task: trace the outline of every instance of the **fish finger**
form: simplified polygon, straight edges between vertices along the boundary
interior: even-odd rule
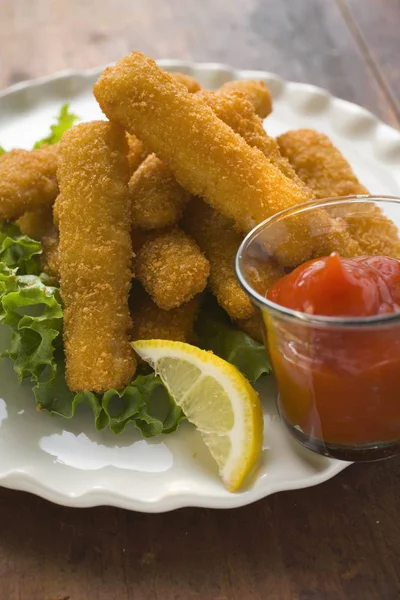
[[[183,209],[188,200],[189,195],[177,182],[170,169],[159,159],[154,154],[147,157],[132,176],[129,185],[132,203],[133,226],[144,230],[161,228],[176,224],[182,215]],[[277,164],[280,160],[295,179],[297,176],[287,160],[282,158],[276,140],[267,135],[260,119],[255,113],[252,104],[241,91],[219,91],[215,92],[200,91],[196,95],[208,104],[219,118],[229,125],[235,131],[242,135],[250,145],[260,148],[268,157],[273,155]],[[127,136],[130,138],[138,140],[133,136]]]
[[[278,141],[281,151],[288,159],[300,177],[311,190],[315,198],[320,199],[352,195],[368,194],[368,190],[359,182],[351,167],[345,158],[326,135],[312,130],[303,129],[287,132],[279,137]],[[365,254],[386,255],[396,257],[400,257],[400,244],[398,227],[388,218],[384,215],[379,207],[371,201],[364,203],[355,203],[350,206],[333,208],[329,211],[339,219],[347,223],[351,235],[357,242],[360,248],[358,254]]]
[[[268,135],[259,116],[255,113],[254,108],[250,100],[243,91],[233,89],[224,89],[224,86],[216,92],[204,91],[197,92],[196,97],[201,98],[223,122],[227,124],[247,142],[251,146],[259,149],[271,162],[275,166],[287,177],[291,179],[302,188],[305,195],[311,200],[312,193],[305,185],[297,174],[295,170],[286,158],[282,156],[276,139]]]
[[[140,140],[134,135],[127,133],[128,149],[128,158],[132,175],[140,165],[147,157],[150,153],[141,140]],[[179,83],[185,86],[190,93],[195,93],[201,89],[199,82],[194,78],[184,73],[177,72],[170,75]]]
[[[145,145],[135,136],[130,134],[126,134],[126,138],[128,143],[128,159],[131,175],[135,172],[150,153],[150,151],[146,149]]]
[[[71,390],[103,392],[111,388],[119,389],[128,384],[135,372],[136,364],[128,336],[131,325],[128,302],[132,276],[131,264],[132,258],[130,207],[127,185],[129,177],[125,131],[117,125],[102,120],[77,125],[64,134],[61,142],[58,175],[61,198],[59,209],[59,266],[61,281],[61,293],[64,304],[64,345],[66,356],[66,379]]]
[[[24,150],[13,150],[2,155],[0,163],[0,221],[16,220],[26,212],[52,205],[58,193],[58,185],[56,176],[58,157],[58,143],[30,151]]]
[[[44,272],[58,280],[60,279],[59,264],[59,232],[54,226],[41,238],[42,249],[41,262],[41,266]]]
[[[189,343],[193,342],[195,337],[194,328],[194,324],[200,308],[200,295],[195,296],[193,299],[176,308],[167,311],[158,307],[147,293],[143,291],[139,296],[139,300],[135,304],[133,312],[133,323],[132,340],[147,339],[162,339]]]
[[[206,288],[209,272],[209,263],[193,239],[186,235],[182,230],[175,228],[145,243],[138,253],[136,259],[136,276],[158,307],[167,310],[178,307],[187,302]]]
[[[150,154],[142,163],[132,176],[129,182],[129,187],[132,209],[132,227],[145,230],[159,229],[177,223],[182,215],[184,207],[189,199],[189,195],[177,182],[170,169],[154,154]]]
[[[267,117],[272,111],[272,100],[270,92],[264,81],[260,80],[232,80],[222,85],[219,89],[220,92],[225,92],[238,91],[242,92],[251,103],[256,114],[263,119]]]
[[[313,192],[299,176],[294,168],[286,157],[282,156],[276,139],[268,135],[263,126],[261,119],[256,115],[250,101],[239,91],[220,91],[214,94],[209,92],[200,91],[197,95],[205,100],[219,118],[227,124],[251,146],[259,149],[281,173],[293,181],[303,192],[303,202],[309,201],[314,198]],[[344,256],[353,256],[359,252],[359,245],[343,227],[338,233],[339,225],[326,214],[319,212],[316,219],[314,229],[323,226],[325,232],[330,230],[330,234],[325,234],[314,240],[315,247],[313,254],[329,253],[334,250],[340,251]]]
[[[143,143],[135,135],[127,134],[129,149],[128,157],[133,175],[129,183],[132,205],[132,221],[133,227],[146,230],[157,229],[176,224],[182,215],[183,208],[188,199],[189,195],[177,182],[169,168],[153,154],[148,151]],[[194,93],[200,90],[200,84],[191,76],[179,72],[170,74],[175,80],[185,86],[190,93]]]
[[[204,252],[210,263],[210,271],[209,286],[219,303],[233,319],[247,319],[255,314],[255,310],[247,294],[241,287],[235,273],[234,267],[235,257],[243,236],[234,230],[231,222],[218,213],[200,199],[194,198],[186,210],[182,224],[184,229],[194,238]],[[257,265],[257,270],[252,270],[252,278],[250,282],[258,292],[262,286],[264,294],[270,285],[285,273],[278,267],[268,268],[264,262],[263,265]]]
[[[281,210],[302,203],[305,198],[303,190],[271,164],[259,150],[251,147],[228,126],[221,121],[205,103],[188,92],[157,66],[155,62],[138,52],[133,52],[114,66],[105,70],[94,87],[94,93],[104,113],[112,120],[119,122],[128,131],[136,135],[169,166],[179,183],[192,194],[200,196],[225,216],[232,219],[240,230],[247,233],[257,224]],[[310,234],[303,218],[292,220],[287,238],[276,252],[284,264],[297,264],[309,256],[312,246]]]
[[[254,310],[247,296],[238,283],[234,269],[235,255],[243,237],[233,230],[232,224],[215,210],[196,199],[191,204],[185,214],[184,229],[195,239],[210,261],[210,287],[220,304],[233,319],[249,319]],[[254,112],[253,108],[242,92],[230,91],[214,93],[201,91],[198,95],[208,103],[219,118],[229,125],[246,140],[248,144],[259,148],[268,159],[282,172],[303,188],[308,200],[312,200],[312,194],[300,179],[286,158],[282,157],[275,139],[267,135],[260,119]],[[263,265],[260,263],[252,267],[253,278],[259,272],[264,280],[261,290],[256,290],[265,295],[269,285],[285,274],[283,270],[271,265],[270,274],[263,273]],[[353,253],[356,246],[349,237],[348,247]],[[259,282],[251,281],[253,287],[259,287]]]
[[[53,215],[51,206],[49,207],[42,207],[36,210],[24,213],[16,222],[22,234],[39,241],[54,227],[53,220]]]
[[[276,138],[281,152],[289,161],[301,179],[312,191],[315,198],[319,199],[342,196],[362,194],[368,194],[366,188],[360,184],[347,161],[326,135],[313,130],[302,129],[290,131]]]
[[[191,76],[180,72],[170,72],[171,76],[175,79],[175,81],[185,86],[189,93],[194,93],[200,90],[201,86],[197,80]]]

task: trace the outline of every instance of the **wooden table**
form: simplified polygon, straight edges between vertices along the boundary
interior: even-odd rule
[[[229,511],[186,509],[163,515],[146,515],[110,508],[76,510],[59,507],[29,495],[1,489],[0,495],[0,600],[321,600],[393,600],[400,597],[400,460],[381,463],[355,466],[318,488],[278,494],[246,508]],[[239,67],[268,69],[288,78],[319,84],[337,95],[363,105],[394,126],[400,123],[400,85],[399,52],[400,2],[394,0],[136,0],[0,0],[0,29],[1,51],[0,87],[65,68],[83,68],[112,61],[136,47],[156,57],[170,57],[227,62]]]

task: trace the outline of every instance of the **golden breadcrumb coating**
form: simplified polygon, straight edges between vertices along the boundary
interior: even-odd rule
[[[133,313],[133,327],[132,336],[133,340],[146,339],[162,339],[189,343],[193,342],[195,337],[194,328],[195,320],[199,312],[201,295],[197,295],[191,300],[183,304],[179,307],[167,311],[160,308],[154,303],[149,295],[144,291],[139,295],[139,300],[135,302]]]
[[[275,166],[287,177],[295,181],[303,190],[310,200],[311,198],[311,193],[296,173],[296,172],[287,159],[282,156],[276,139],[268,135],[259,116],[255,113],[254,108],[249,99],[243,91],[233,89],[224,89],[224,85],[218,92],[202,91],[198,92],[195,96],[200,98],[210,106],[216,115],[242,137],[251,146],[259,149],[271,162]]]
[[[171,171],[155,154],[150,154],[132,176],[129,185],[132,207],[132,227],[146,230],[159,229],[177,223],[182,215],[184,207],[189,199],[189,195],[177,182]]]
[[[177,228],[145,243],[138,253],[136,259],[136,277],[142,284],[153,300],[161,309],[168,310],[178,307],[187,302],[206,288],[209,272],[209,263],[195,242],[181,230]]]
[[[233,319],[245,319],[254,314],[254,308],[248,296],[241,287],[236,277],[234,267],[235,256],[243,236],[233,229],[232,223],[198,198],[193,198],[185,212],[182,226],[196,241],[204,252],[210,263],[210,269],[209,288],[216,297],[219,303]]]
[[[126,137],[128,144],[128,158],[130,169],[132,175],[138,168],[150,153],[150,151],[146,149],[145,145],[135,136],[127,133]]]
[[[34,211],[30,211],[23,214],[16,222],[22,234],[26,235],[34,239],[39,241],[54,227],[53,222],[53,215],[51,206],[47,207],[41,207]]]
[[[321,199],[340,196],[363,194],[369,193],[365,187],[360,184],[347,161],[326,135],[309,129],[299,129],[301,130],[290,131],[278,137],[277,139],[281,153],[287,158],[303,182],[312,190],[314,198]]]
[[[54,226],[41,239],[42,246],[41,265],[44,272],[58,280],[60,279],[59,264],[59,233]]]
[[[140,165],[147,157],[150,153],[142,142],[134,135],[127,133],[128,149],[128,158],[132,175]],[[178,83],[180,83],[185,86],[190,93],[195,93],[201,89],[199,82],[191,76],[178,72],[170,74]]]
[[[210,271],[209,286],[219,303],[233,319],[247,319],[254,315],[255,310],[248,296],[241,287],[235,273],[234,265],[236,254],[243,237],[234,230],[231,223],[225,218],[199,199],[194,198],[185,212],[183,223],[184,228],[196,241],[204,252],[210,263]],[[259,264],[251,266],[246,276],[252,286],[260,293],[265,293],[271,284],[284,275],[284,271],[275,265],[271,266],[266,260]]]
[[[52,208],[53,218],[53,222],[56,228],[60,227],[59,226],[59,212],[61,199],[59,194],[56,199],[54,203]]]
[[[52,205],[58,193],[58,185],[56,176],[59,145],[55,144],[35,150],[13,150],[2,155],[0,163],[0,221],[16,220],[26,212]]]
[[[132,196],[132,205],[133,227],[146,229],[156,229],[177,223],[182,215],[183,208],[188,199],[188,194],[177,182],[170,169],[153,154],[147,157],[133,175],[129,185]],[[281,156],[276,140],[267,136],[260,119],[255,113],[252,104],[241,91],[210,92],[200,91],[196,95],[208,104],[219,118],[229,125],[235,131],[244,137],[249,144],[260,148],[267,156],[276,152],[276,162],[282,161],[293,174],[293,178],[297,177],[294,171],[286,159]]]
[[[200,91],[196,96],[201,97],[213,110],[217,116],[227,124],[247,142],[250,146],[259,148],[275,167],[302,189],[304,197],[303,202],[314,199],[313,193],[300,178],[286,157],[282,157],[277,141],[266,133],[261,120],[254,112],[252,105],[241,91],[222,91],[216,93]],[[325,213],[320,211],[313,214],[313,225],[312,230],[322,229],[331,233],[325,233],[319,240],[315,239],[313,243],[316,247],[312,254],[329,253],[336,249],[346,256],[352,256],[358,252],[358,245],[345,230]]]
[[[58,173],[61,198],[59,205],[59,267],[61,279],[61,293],[64,304],[64,346],[66,354],[66,376],[69,387],[74,391],[88,390],[102,392],[112,388],[121,388],[128,384],[135,372],[136,364],[128,338],[131,322],[128,306],[128,299],[132,276],[131,266],[132,258],[130,203],[127,186],[129,174],[125,133],[118,125],[100,121],[78,124],[63,135],[61,143]]]
[[[349,214],[349,206],[346,207],[346,214],[341,215],[340,206],[333,213],[340,219],[345,220],[348,225],[351,235],[356,239],[360,246],[360,250],[359,254],[364,255],[390,256],[394,258],[400,258],[400,246],[399,229],[388,217],[384,215],[380,207],[372,202],[366,203],[351,204],[351,214]]]
[[[302,180],[311,190],[315,198],[320,199],[351,195],[368,194],[368,190],[360,183],[345,158],[326,135],[313,130],[303,129],[288,132],[282,135],[278,139],[279,146],[282,152],[289,160]],[[359,246],[359,251],[353,254],[365,254],[386,255],[396,257],[400,257],[400,244],[398,228],[390,219],[383,215],[381,209],[373,203],[358,203],[351,206],[352,216],[345,215],[340,207],[331,209],[331,213],[347,223],[350,235],[356,240]],[[349,211],[348,205],[344,210]]]
[[[175,72],[170,74],[177,82],[185,86],[189,93],[194,93],[200,90],[201,86],[197,80],[191,76],[183,73]]]
[[[270,92],[264,81],[260,80],[234,80],[226,83],[218,90],[222,92],[229,91],[237,91],[242,92],[251,103],[256,114],[263,119],[269,115],[272,111],[272,100]]]
[[[131,231],[131,236],[132,246],[134,254],[138,254],[137,253],[147,241],[153,240],[161,234],[169,230],[170,229],[156,230],[150,230],[146,231],[138,229],[132,228]]]
[[[233,322],[236,326],[256,341],[260,343],[264,343],[264,324],[261,316],[259,312],[256,312],[253,316],[248,319],[237,320]]]
[[[184,227],[195,239],[210,261],[210,287],[220,303],[233,319],[248,319],[254,310],[247,296],[238,283],[234,269],[235,255],[243,237],[232,229],[232,223],[214,210],[195,200],[188,209],[185,216]],[[287,159],[282,157],[276,140],[268,136],[259,117],[255,114],[252,106],[241,92],[233,91],[217,92],[200,92],[196,94],[209,104],[217,116],[243,137],[249,145],[258,147],[263,153],[279,170],[303,188],[307,201],[312,198],[311,193],[301,181]],[[252,266],[253,280],[250,282],[259,293],[265,294],[269,285],[285,274],[277,265],[266,261]],[[354,248],[355,244],[349,239],[346,245],[350,248]],[[329,240],[329,246],[334,244],[334,240]],[[251,274],[246,273],[248,280]],[[348,238],[345,232],[343,237]]]
[[[285,208],[302,203],[305,198],[303,190],[274,167],[257,148],[252,148],[238,135],[218,118],[208,106],[175,82],[171,76],[159,68],[155,62],[138,52],[133,52],[114,66],[105,70],[94,87],[94,93],[103,111],[109,118],[122,124],[126,130],[136,135],[162,160],[170,167],[178,182],[192,194],[204,197],[207,202],[227,217],[233,219],[240,230],[247,232],[258,223]],[[294,222],[286,244],[280,250],[282,260],[287,264],[295,264],[310,253],[310,241],[305,220],[299,219]]]
[[[170,231],[171,231],[171,228],[160,229],[156,230],[150,230],[146,231],[138,229],[132,228],[131,231],[131,235],[132,247],[134,255],[133,264],[132,266],[133,270],[133,276],[136,277],[136,267],[137,255],[140,250],[144,245],[146,243],[155,239],[161,235]],[[131,294],[134,293],[134,289]]]

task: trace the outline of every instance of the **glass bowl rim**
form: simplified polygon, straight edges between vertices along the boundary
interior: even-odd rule
[[[379,326],[387,326],[400,321],[400,312],[376,315],[368,317],[334,317],[313,315],[284,307],[267,299],[256,291],[247,281],[241,269],[241,262],[242,256],[251,242],[255,239],[261,230],[272,223],[280,221],[288,215],[298,214],[316,208],[323,208],[328,205],[337,204],[359,203],[366,200],[379,204],[379,201],[400,206],[400,196],[361,194],[313,200],[281,211],[263,221],[252,229],[246,236],[238,248],[235,258],[235,272],[241,286],[255,304],[273,314],[293,320],[300,321],[304,324],[332,327],[349,327],[353,328]]]

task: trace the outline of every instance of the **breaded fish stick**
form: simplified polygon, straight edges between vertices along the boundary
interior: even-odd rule
[[[156,238],[145,243],[138,253],[136,259],[136,276],[158,307],[167,310],[178,307],[187,302],[206,288],[209,272],[209,263],[195,242],[181,230],[177,228],[162,234]]]
[[[304,196],[304,202],[315,198],[313,190],[307,185],[307,181],[303,181],[287,158],[281,154],[277,140],[269,136],[264,129],[261,119],[255,114],[250,102],[239,90],[226,91],[222,89],[217,93],[201,91],[195,95],[204,99],[219,118],[227,124],[247,142],[250,146],[258,148],[282,173],[302,189]],[[336,223],[325,214],[325,229],[332,232],[331,236],[325,235],[315,242],[316,246],[313,253],[316,255],[327,254],[334,250],[338,250],[345,256],[354,256],[360,252],[359,243],[344,228],[339,232],[335,231]]]
[[[196,96],[203,98],[219,118],[231,127],[235,132],[240,134],[250,146],[258,148],[282,173],[302,189],[304,196],[304,202],[315,198],[313,192],[299,176],[287,158],[282,155],[277,141],[266,133],[261,120],[254,112],[252,105],[242,92],[235,90],[232,85],[232,91],[220,91],[214,94],[206,91],[197,92]],[[347,230],[336,231],[336,222],[325,215],[325,230],[332,232],[330,236],[326,234],[314,242],[315,246],[313,255],[329,254],[332,250],[338,250],[345,256],[354,256],[360,252],[359,244]],[[318,218],[321,219],[321,213]]]
[[[243,237],[233,229],[231,222],[196,198],[188,209],[185,219],[185,227],[190,235],[195,239],[210,261],[210,287],[221,305],[233,319],[245,319],[252,315],[254,310],[250,300],[237,281],[234,269],[235,255]],[[261,121],[254,112],[253,108],[242,92],[199,92],[199,97],[206,101],[220,118],[243,136],[249,144],[259,147],[267,156],[271,156],[278,166],[281,162],[294,179],[298,177],[287,160],[282,158],[276,140],[268,136],[264,130]],[[161,201],[153,203],[150,199],[158,197],[155,192],[159,179],[155,171],[153,177],[149,182],[149,200],[136,210],[137,218],[133,220],[135,226],[145,228],[147,224],[144,218],[160,227],[169,224],[162,218],[169,214],[171,223],[179,217],[172,202],[163,207]],[[155,159],[166,173],[167,181],[171,179],[175,181],[170,171],[159,160]],[[149,171],[153,166],[148,158],[139,170],[140,172],[148,161]],[[163,197],[164,187],[161,179],[161,198]],[[136,198],[145,197],[137,190]],[[158,206],[160,206],[160,214],[156,220]],[[175,182],[175,186],[181,189],[184,195],[183,189]],[[134,194],[131,199],[135,208]],[[178,189],[174,195],[179,198]],[[183,200],[179,207],[183,205]]]
[[[58,280],[60,279],[59,264],[59,234],[56,228],[54,227],[43,236],[41,241],[42,245],[41,266],[44,272]]]
[[[63,135],[61,143],[58,173],[61,198],[59,209],[59,228],[60,232],[59,263],[61,282],[61,293],[64,304],[64,344],[66,355],[66,376],[69,387],[74,391],[86,390],[103,392],[111,388],[119,389],[128,384],[135,372],[136,364],[128,337],[131,321],[128,306],[128,297],[132,276],[131,266],[132,256],[130,213],[130,205],[127,187],[129,171],[125,133],[118,125],[100,121],[78,124]]]
[[[220,304],[233,319],[248,319],[253,312],[252,306],[237,280],[234,269],[235,256],[242,238],[233,228],[231,223],[216,211],[195,199],[191,204],[185,214],[184,227],[197,242],[210,261],[210,287]],[[268,159],[283,173],[303,188],[308,200],[312,199],[311,192],[305,187],[288,161],[281,156],[276,140],[267,135],[260,119],[254,112],[253,108],[242,92],[232,91],[214,93],[200,91],[197,95],[205,100],[219,118],[229,125],[246,140],[249,145],[259,148]],[[264,295],[269,285],[285,273],[276,266],[271,265],[271,272],[264,275],[265,282],[259,292]],[[252,273],[262,272],[262,264],[255,265]],[[349,240],[348,247],[351,248],[355,245]],[[257,287],[257,282],[253,282],[253,286]]]
[[[131,174],[133,174],[147,157],[150,153],[150,151],[146,149],[145,145],[135,136],[130,134],[126,134],[128,145],[128,158],[130,169]]]
[[[237,251],[243,237],[233,229],[232,223],[198,198],[193,198],[185,213],[183,221],[183,227],[197,242],[210,262],[210,271],[209,286],[219,303],[233,319],[247,319],[255,314],[255,310],[249,298],[240,285],[235,275],[234,264]],[[269,267],[265,262],[252,270],[252,277],[251,284],[261,293],[265,293],[271,284],[284,274],[283,270],[278,267]]]
[[[61,198],[59,193],[54,203],[52,208],[53,216],[53,222],[56,228],[60,227],[59,226],[59,214],[61,206]]]
[[[159,229],[177,223],[182,216],[183,210],[189,199],[189,195],[177,182],[171,171],[155,154],[150,154],[132,176],[129,185],[132,207],[132,226],[136,228],[146,230]]]
[[[234,80],[226,83],[218,90],[221,92],[225,92],[238,91],[242,92],[251,103],[256,114],[262,119],[268,116],[272,111],[272,100],[270,92],[266,84],[261,80]]]
[[[162,339],[176,341],[180,341],[189,343],[193,341],[195,335],[194,330],[194,324],[200,308],[200,295],[195,296],[193,299],[177,308],[166,311],[158,307],[147,293],[143,291],[138,302],[135,303],[133,315],[133,329],[132,336],[133,340],[146,339]]]
[[[359,183],[348,162],[327,136],[316,131],[303,129],[289,132],[282,135],[277,139],[282,152],[289,160],[300,177],[311,190],[315,198],[319,199],[351,195],[368,194],[367,189]],[[333,212],[338,218],[342,218],[348,223],[350,235],[358,242],[360,249],[358,253],[365,254],[386,255],[396,257],[400,257],[400,247],[399,232],[397,226],[383,214],[379,207],[372,203],[360,203],[352,205],[352,217],[348,213],[348,206],[345,210],[347,214],[343,213],[339,207]]]
[[[243,236],[233,229],[232,223],[198,198],[193,198],[185,212],[182,226],[197,242],[210,262],[210,271],[209,286],[219,303],[233,319],[246,319],[254,314],[254,308],[248,296],[241,287],[236,277],[234,269],[235,256],[243,237]]]
[[[368,194],[366,188],[360,184],[347,161],[326,135],[309,129],[299,129],[301,130],[290,131],[277,138],[281,154],[287,158],[303,182],[312,190],[314,197],[320,199],[341,196],[361,194]]]
[[[24,213],[16,222],[22,234],[39,241],[54,227],[53,222],[53,214],[51,206],[49,207],[43,207],[36,210]]]
[[[191,76],[180,72],[170,72],[171,76],[175,79],[175,81],[185,86],[189,93],[194,93],[200,90],[201,86],[197,80]]]
[[[30,151],[24,150],[13,150],[2,155],[0,163],[0,221],[16,220],[26,212],[52,205],[58,193],[58,185],[56,176],[58,156],[58,144],[43,147],[39,149]]]
[[[188,202],[189,195],[177,182],[169,168],[153,154],[149,152],[141,141],[133,135],[127,134],[129,149],[128,157],[133,175],[129,183],[132,202],[132,221],[133,227],[146,230],[157,229],[176,224],[182,215],[184,205]],[[170,74],[178,82],[185,86],[191,94],[201,89],[199,83],[191,76],[179,72]]]
[[[150,153],[142,142],[134,135],[128,133],[127,138],[129,150],[128,151],[128,158],[132,175]],[[189,75],[178,72],[170,74],[178,83],[180,83],[185,86],[190,93],[195,93],[201,89],[199,82]]]
[[[162,228],[177,223],[182,215],[183,208],[188,200],[188,194],[177,182],[170,169],[153,154],[147,157],[133,175],[129,184],[132,201],[132,207],[133,227],[146,230]],[[255,113],[252,104],[245,96],[243,92],[237,91],[214,92],[200,91],[196,95],[206,102],[213,110],[218,117],[240,134],[253,146],[258,147],[266,154],[276,154],[276,162],[282,161],[292,173],[294,178],[297,177],[287,160],[282,158],[276,140],[267,136],[260,119]],[[139,141],[133,135],[128,138]],[[251,82],[246,82],[251,89]]]
[[[202,197],[216,209],[227,217],[233,219],[240,230],[246,232],[265,219],[281,210],[302,203],[305,198],[303,190],[274,167],[258,149],[252,148],[228,126],[220,121],[209,107],[179,86],[169,75],[158,67],[155,62],[138,52],[133,52],[114,66],[105,70],[94,87],[94,93],[103,111],[109,118],[122,124],[126,130],[136,135],[170,167],[178,182],[191,193]],[[304,218],[292,221],[290,234],[279,250],[279,258],[286,264],[297,264],[309,256],[312,245]]]
[[[271,162],[275,166],[287,177],[296,182],[311,199],[311,192],[305,186],[288,160],[281,155],[277,141],[272,137],[268,135],[259,116],[255,113],[254,108],[249,98],[245,95],[243,91],[236,90],[232,84],[232,89],[224,89],[224,86],[216,92],[204,91],[197,92],[196,96],[202,99],[224,123],[228,125],[246,141],[251,146],[259,149]]]

